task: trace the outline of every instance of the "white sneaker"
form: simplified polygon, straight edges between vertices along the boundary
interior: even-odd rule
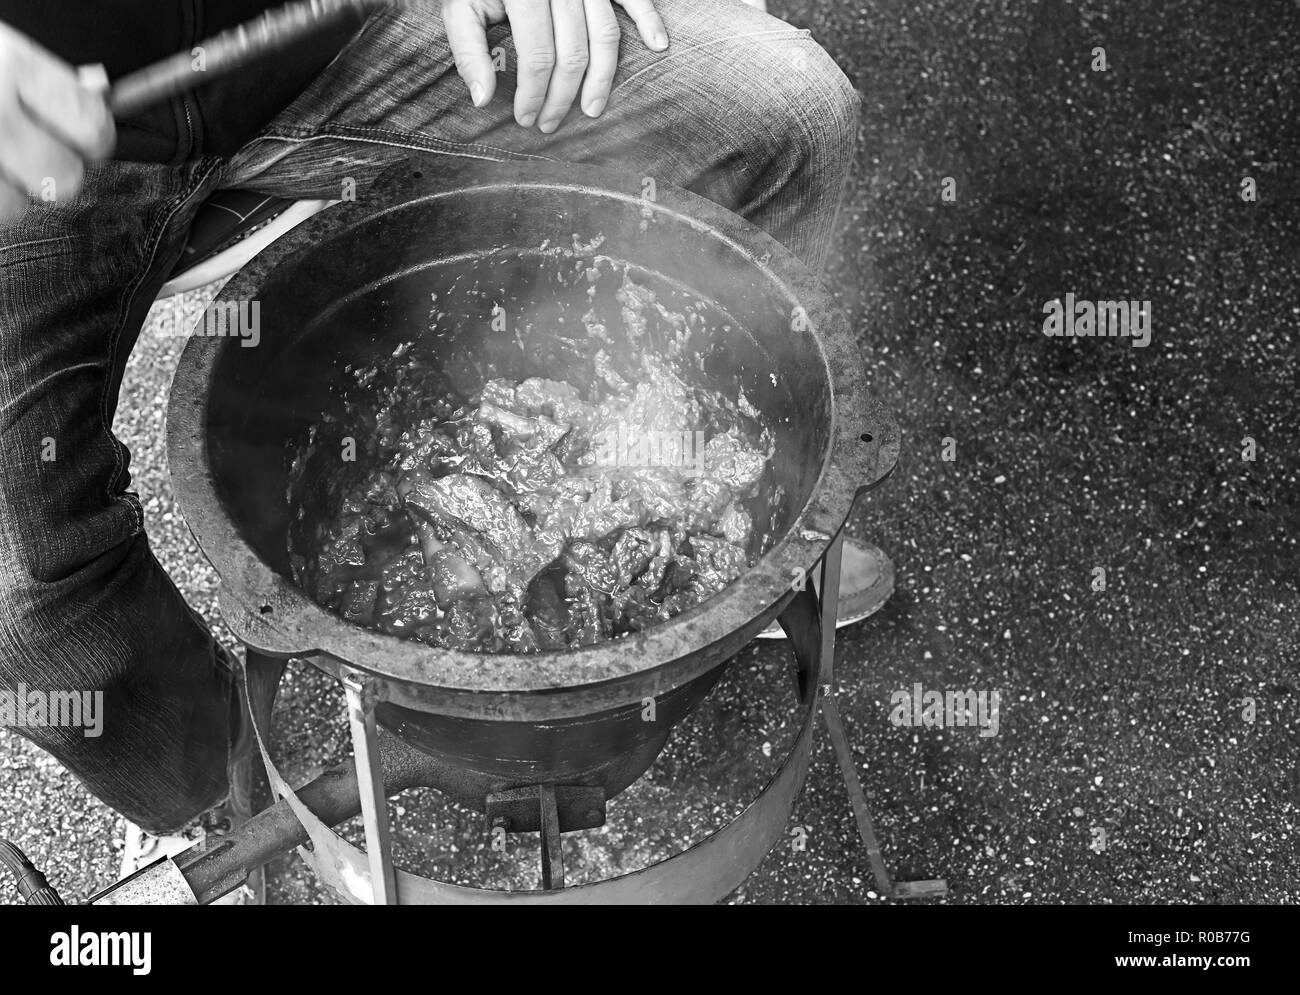
[[[875,614],[887,601],[894,591],[894,568],[892,562],[880,548],[852,537],[846,537],[843,546],[841,566],[837,629],[863,620]],[[785,633],[776,620],[757,636],[764,639],[785,639]],[[813,578],[813,589],[820,591],[820,582],[817,571]]]

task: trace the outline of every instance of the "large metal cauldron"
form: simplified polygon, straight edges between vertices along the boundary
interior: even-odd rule
[[[806,268],[772,238],[714,204],[663,184],[647,199],[641,178],[599,169],[535,163],[503,165],[414,160],[390,172],[359,202],[334,208],[292,231],[248,264],[224,289],[216,304],[258,301],[261,342],[253,349],[230,337],[194,337],[184,351],[170,400],[168,438],[174,489],[194,537],[222,579],[222,611],[247,645],[273,656],[307,658],[339,676],[360,673],[379,691],[378,721],[447,766],[443,788],[478,808],[489,791],[536,783],[601,786],[609,798],[638,778],[662,748],[670,729],[714,686],[724,663],[771,621],[794,596],[793,578],[816,565],[847,519],[855,496],[887,475],[897,455],[896,428],[870,398],[846,320]],[[572,380],[575,370],[555,367],[546,348],[530,337],[526,353],[511,336],[489,335],[492,302],[542,290],[546,281],[516,255],[600,235],[604,254],[638,264],[663,292],[689,287],[737,319],[732,332],[695,340],[708,375],[736,378],[778,431],[775,475],[785,497],[771,509],[777,539],[754,568],[712,600],[642,634],[579,650],[528,655],[489,655],[441,650],[356,627],[314,604],[292,581],[286,538],[291,523],[285,488],[295,445],[318,414],[335,406],[344,365],[370,362],[422,327],[432,298],[473,303],[463,292],[467,271],[479,282],[482,312],[443,342],[449,376],[468,392],[485,376],[537,374]],[[655,699],[656,722],[642,720],[647,698]]]

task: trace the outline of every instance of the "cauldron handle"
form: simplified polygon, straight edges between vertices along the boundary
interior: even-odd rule
[[[251,610],[232,594],[227,586],[222,584],[218,596],[218,606],[221,616],[238,640],[251,651],[272,658],[308,657],[320,652],[316,648],[304,645],[282,630],[275,620],[276,610],[273,604],[262,605],[258,611]]]
[[[891,474],[896,465],[900,449],[900,435],[897,423],[870,389],[866,378],[866,365],[846,312],[840,308],[834,308],[814,317],[818,324],[831,377],[836,428],[831,457],[831,470],[846,475],[848,484],[857,497],[877,486]]]
[[[895,420],[874,397],[865,396],[860,406],[867,410],[850,424],[842,426],[836,445],[837,452],[848,451],[843,465],[847,465],[855,485],[855,499],[874,489],[890,477],[896,467],[901,447],[900,430]]]

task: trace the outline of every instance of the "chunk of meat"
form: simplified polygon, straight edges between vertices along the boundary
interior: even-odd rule
[[[749,494],[758,483],[766,466],[770,454],[756,450],[739,437],[734,429],[726,433],[717,435],[706,442],[704,455],[706,472],[739,494]]]
[[[525,584],[558,555],[560,549],[539,545],[531,527],[512,503],[486,480],[474,475],[458,474],[435,479],[426,474],[414,473],[404,479],[409,486],[405,500],[407,505],[434,523],[446,526],[452,543],[457,543],[459,529],[463,540],[463,532],[478,540],[482,548],[508,576],[521,580]]]
[[[456,601],[465,598],[478,596],[485,591],[485,586],[481,575],[472,563],[463,557],[444,548],[424,557],[438,603],[444,610]]]

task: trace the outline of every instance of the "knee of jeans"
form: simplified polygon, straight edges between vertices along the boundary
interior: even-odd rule
[[[756,61],[757,76],[764,81],[759,92],[738,96],[737,107],[758,99],[758,111],[770,127],[779,152],[797,157],[800,162],[812,162],[831,170],[846,170],[853,159],[858,129],[861,98],[833,57],[807,34],[801,33],[790,37],[774,39],[747,54]]]

